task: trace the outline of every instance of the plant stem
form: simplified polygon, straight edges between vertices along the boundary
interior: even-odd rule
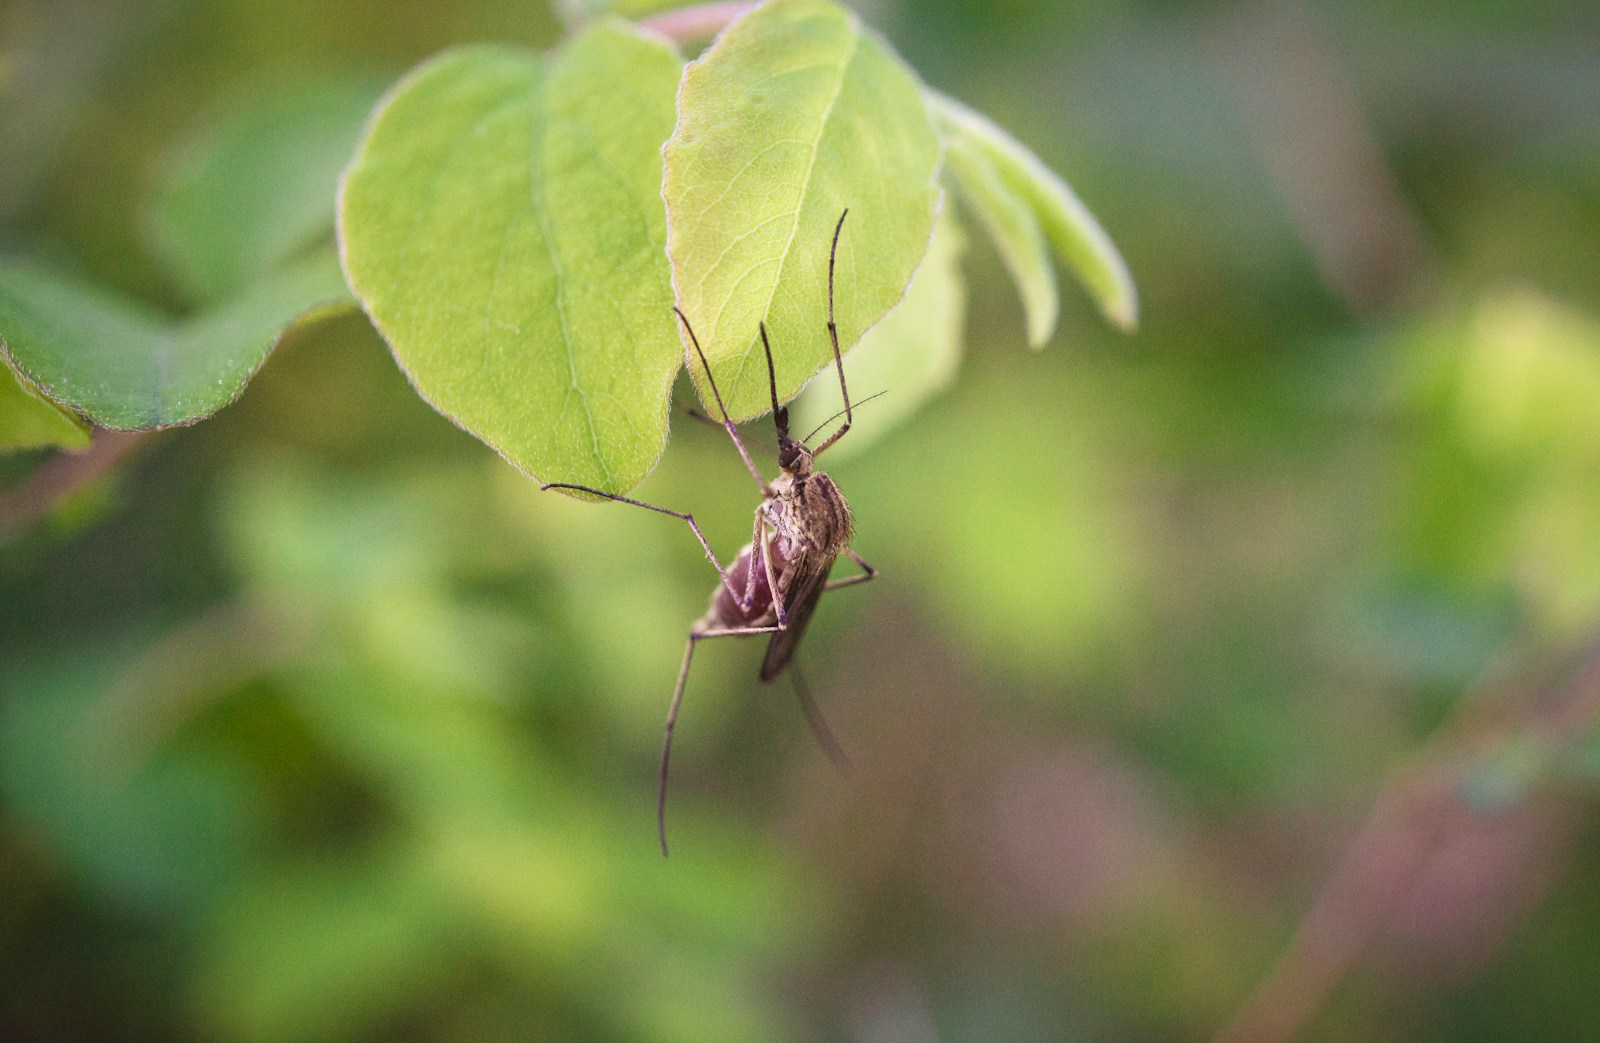
[[[90,483],[112,467],[126,454],[144,440],[149,432],[132,432],[97,429],[91,445],[81,452],[63,452],[45,461],[17,488],[0,493],[0,540],[6,540],[21,534],[48,516],[63,499]]]
[[[1451,842],[1484,827],[1494,814],[1473,807],[1460,788],[1464,765],[1519,736],[1530,736],[1552,751],[1570,751],[1580,746],[1600,723],[1600,637],[1575,649],[1542,683],[1512,686],[1501,699],[1488,692],[1460,700],[1455,716],[1417,760],[1416,767],[1392,784],[1378,799],[1368,818],[1356,833],[1271,972],[1213,1043],[1287,1043],[1301,1035],[1381,932],[1437,854]],[[1481,720],[1484,706],[1495,706],[1494,720]]]
[[[733,21],[755,7],[755,2],[713,2],[667,12],[642,20],[639,25],[657,34],[668,38],[681,45],[714,37]]]

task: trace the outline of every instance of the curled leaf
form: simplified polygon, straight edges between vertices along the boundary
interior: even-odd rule
[[[1045,235],[1033,208],[1008,185],[989,155],[969,138],[958,136],[949,141],[945,166],[962,190],[963,198],[984,226],[1018,288],[1024,306],[1030,347],[1041,348],[1053,333],[1059,313],[1056,273]]]
[[[956,154],[973,154],[987,160],[998,180],[998,186],[984,186],[988,173],[969,181],[959,159],[951,171],[973,200],[990,198],[994,187],[1004,187],[1028,205],[1058,255],[1069,264],[1109,321],[1125,331],[1137,326],[1138,296],[1125,262],[1107,234],[1068,185],[1024,145],[986,117],[947,96],[931,91],[927,92]],[[996,242],[1009,266],[1027,252],[1008,255],[1018,247],[1012,236],[996,234]],[[1002,214],[1010,205],[1004,204],[984,221],[992,230],[1016,218]],[[1038,291],[1029,287],[1036,276],[1030,261],[1026,283],[1018,277],[1025,300]],[[1030,311],[1030,330],[1036,321]]]

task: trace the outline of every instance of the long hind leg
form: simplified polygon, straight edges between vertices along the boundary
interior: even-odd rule
[[[665,816],[670,757],[673,735],[687,680],[696,643],[702,639],[724,637],[740,637],[776,633],[780,627],[757,627],[701,630],[691,630],[685,650],[684,657],[666,721],[658,781],[658,832],[663,857],[668,857],[668,846],[665,827]]]

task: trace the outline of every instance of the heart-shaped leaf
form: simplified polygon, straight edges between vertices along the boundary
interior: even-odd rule
[[[788,399],[832,357],[827,335],[829,251],[836,223],[848,207],[850,215],[838,247],[836,300],[840,347],[847,348],[899,301],[927,248],[940,195],[936,180],[940,146],[915,77],[851,12],[826,0],[772,0],[736,21],[684,75],[676,128],[665,149],[669,246],[678,305],[694,324],[728,411],[737,421],[771,409],[757,323],[765,321],[773,340],[779,398]]]
[[[348,303],[349,297],[334,257],[329,252],[306,260],[265,279],[225,303],[183,321],[171,321],[143,307],[39,266],[21,263],[0,264],[0,348],[26,381],[54,400],[108,429],[143,430],[188,424],[211,414],[234,400],[289,325],[311,314]]]
[[[616,22],[604,22],[585,32],[552,58],[495,46],[449,51],[406,78],[385,101],[342,184],[339,222],[346,274],[358,297],[418,390],[436,409],[496,449],[515,466],[544,480],[578,483],[620,493],[642,481],[664,448],[670,384],[683,359],[670,306],[659,148],[671,129],[681,61],[667,45]]]

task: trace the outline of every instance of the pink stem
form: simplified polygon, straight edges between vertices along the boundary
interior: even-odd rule
[[[127,453],[147,437],[148,432],[131,432],[96,429],[92,445],[82,452],[65,452],[45,461],[17,488],[0,492],[0,539],[20,534],[47,517],[60,501],[106,472]]]
[[[734,20],[752,10],[757,5],[752,2],[714,2],[666,12],[640,21],[640,25],[653,32],[681,44],[707,39],[715,36]]]

